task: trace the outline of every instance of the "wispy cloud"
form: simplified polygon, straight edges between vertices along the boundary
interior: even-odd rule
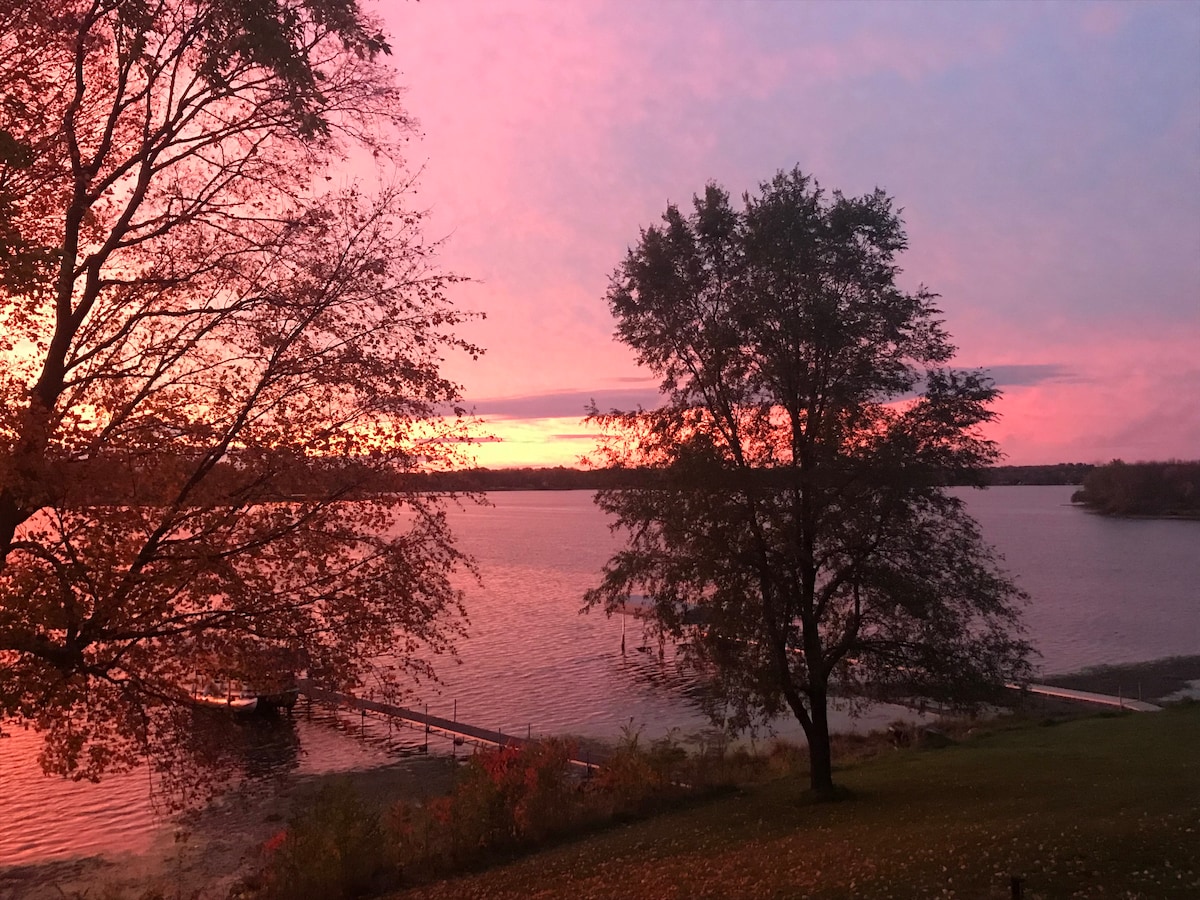
[[[519,418],[523,419],[585,417],[593,402],[602,412],[611,409],[632,409],[640,405],[649,408],[656,407],[662,398],[657,391],[645,389],[626,389],[622,390],[580,391],[560,391],[511,397],[482,399],[468,404],[477,415],[488,417]]]
[[[1078,376],[1062,365],[1056,364],[1008,364],[981,367],[990,376],[998,387],[1013,386],[1029,386],[1049,382],[1057,382],[1077,380]]]

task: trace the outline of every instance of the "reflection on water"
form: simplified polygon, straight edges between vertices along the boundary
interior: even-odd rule
[[[644,638],[640,619],[579,613],[584,591],[595,584],[603,564],[620,543],[586,492],[530,493],[493,494],[491,507],[468,507],[452,515],[463,549],[477,558],[484,583],[461,582],[471,620],[470,638],[460,644],[460,662],[434,659],[441,685],[419,684],[404,705],[509,734],[567,734],[612,741],[630,724],[650,740],[674,731],[682,737],[708,729],[708,720],[699,713],[699,684],[678,663],[672,651]],[[1200,522],[1106,520],[1069,506],[1070,487],[1021,487],[961,492],[987,538],[1005,555],[1007,566],[1031,597],[1027,620],[1046,673],[1200,651]],[[0,865],[89,853],[143,850],[166,824],[149,798],[147,774],[138,771],[93,786],[43,779],[36,765],[37,738],[21,732],[0,743]],[[216,754],[222,778],[266,786],[312,773],[374,768],[407,754],[450,753],[464,750],[421,731],[358,715],[308,708],[302,699],[294,719],[232,721],[219,709],[196,715],[195,754]],[[844,712],[834,717],[839,727],[880,728],[900,713],[884,707],[853,723]],[[782,735],[799,740],[798,725],[781,722]]]
[[[276,776],[298,768],[300,755],[300,741],[294,722],[286,716],[232,715],[223,710],[199,707],[192,711],[192,727],[189,733],[191,744],[188,749],[190,756],[208,771],[222,773],[226,780],[253,780]]]

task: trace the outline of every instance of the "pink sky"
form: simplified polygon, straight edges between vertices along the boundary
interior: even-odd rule
[[[958,366],[988,368],[1005,391],[994,436],[1013,464],[1200,457],[1200,52],[1200,4],[1035,4],[633,2],[428,0],[381,5],[412,114],[421,122],[409,162],[423,171],[417,202],[432,209],[432,233],[449,237],[442,257],[446,268],[476,279],[456,290],[459,304],[488,314],[466,334],[488,348],[480,362],[450,361],[450,372],[500,441],[478,446],[480,465],[571,465],[591,446],[580,420],[589,397],[604,407],[653,402],[654,384],[616,341],[604,297],[607,279],[643,226],[656,222],[669,201],[684,205],[711,178],[737,194],[796,164],[829,187],[857,194],[880,185],[905,209],[911,248],[903,259],[906,285],[926,284],[942,295],[948,328],[959,346]]]

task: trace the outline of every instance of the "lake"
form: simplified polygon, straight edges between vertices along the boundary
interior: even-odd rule
[[[514,734],[571,734],[612,740],[631,727],[654,739],[672,730],[684,737],[707,726],[696,705],[694,682],[675,666],[673,655],[643,641],[638,619],[579,613],[583,592],[597,581],[600,568],[618,543],[588,492],[515,492],[490,495],[491,506],[468,506],[451,514],[462,547],[479,561],[482,585],[464,580],[471,636],[460,644],[460,662],[440,661],[441,686],[421,685],[407,704],[435,714]],[[962,492],[985,537],[1003,553],[1007,567],[1031,598],[1026,620],[1046,675],[1097,665],[1200,653],[1200,521],[1110,520],[1070,506],[1071,486],[998,488]],[[135,772],[95,786],[44,780],[36,766],[37,741],[20,733],[0,743],[0,867],[95,853],[142,852],[171,829],[148,802],[145,776]],[[308,718],[300,707],[295,722],[281,721],[264,746],[248,740],[247,761],[256,778],[286,778],[383,765],[415,750],[426,739],[415,732],[316,709]],[[839,727],[879,727],[901,713],[886,707],[857,722],[840,716]],[[783,733],[798,738],[798,727],[782,722]],[[628,652],[620,653],[623,629]]]

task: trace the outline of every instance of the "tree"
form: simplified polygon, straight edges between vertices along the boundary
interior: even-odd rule
[[[999,453],[979,432],[997,392],[982,374],[945,368],[954,353],[930,292],[899,289],[896,256],[907,245],[902,219],[882,190],[857,198],[825,193],[809,175],[782,171],[734,210],[725,191],[711,184],[688,216],[669,205],[662,225],[645,229],[612,278],[607,298],[621,340],[661,379],[662,408],[592,415],[607,429],[602,461],[615,466],[650,466],[659,474],[654,484],[601,490],[596,501],[628,535],[627,545],[610,560],[587,602],[614,611],[633,590],[648,596],[660,637],[690,637],[685,650],[713,674],[716,716],[742,727],[790,711],[805,730],[811,757],[811,788],[822,795],[833,791],[828,713],[831,690],[901,692],[938,699],[979,700],[997,685],[1025,677],[1029,647],[1020,637],[1019,592],[1000,570],[960,501],[943,490],[946,482],[982,484],[983,470]]]
[[[438,271],[398,151],[412,125],[380,55],[389,49],[377,26],[353,0],[69,0],[50,4],[0,0],[0,679],[0,717],[46,730],[46,768],[91,779],[148,753],[171,753],[186,718],[182,702],[196,674],[237,674],[263,686],[291,666],[340,684],[376,678],[386,690],[432,673],[428,660],[461,633],[461,602],[450,573],[466,564],[447,528],[443,500],[410,492],[348,500],[372,475],[445,468],[466,428],[457,385],[440,373],[446,352],[479,352],[452,334],[464,317],[445,297],[455,278]],[[345,477],[295,484],[312,459]],[[338,175],[341,164],[372,177]]]

